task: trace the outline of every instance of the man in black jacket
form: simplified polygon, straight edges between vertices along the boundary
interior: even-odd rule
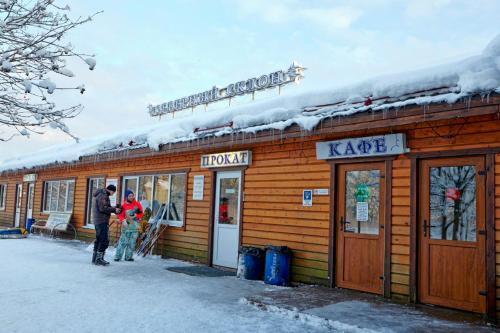
[[[94,203],[92,207],[92,221],[95,227],[96,239],[94,244],[94,248],[92,260],[92,264],[99,265],[105,266],[110,264],[104,258],[105,251],[109,244],[108,231],[109,233],[109,221],[111,213],[119,214],[122,209],[111,206],[109,197],[113,195],[116,191],[116,187],[114,185],[110,185],[103,189],[97,190],[94,194]]]

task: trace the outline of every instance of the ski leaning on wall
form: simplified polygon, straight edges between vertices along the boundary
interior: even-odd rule
[[[141,255],[144,257],[149,254],[160,237],[163,233],[168,227],[166,216],[168,210],[167,205],[163,204],[156,215],[148,221],[148,227],[146,231],[141,238],[141,242],[136,251],[137,255]]]

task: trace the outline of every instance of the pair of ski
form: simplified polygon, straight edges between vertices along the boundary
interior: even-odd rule
[[[150,253],[162,234],[167,228],[168,226],[166,223],[167,205],[163,204],[160,208],[156,215],[148,221],[149,226],[146,232],[142,237],[142,240],[136,252],[138,255],[142,255],[144,257]]]

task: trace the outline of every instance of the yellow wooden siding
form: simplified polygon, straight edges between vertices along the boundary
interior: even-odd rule
[[[410,160],[404,157],[400,157],[392,162],[392,185],[391,194],[392,198],[391,233],[391,293],[401,296],[409,296],[409,273],[410,269],[409,260],[410,224]]]
[[[284,245],[292,248],[293,254],[291,273],[293,281],[323,283],[328,284],[328,256],[330,196],[313,196],[313,207],[302,207],[302,193],[304,189],[330,188],[330,166],[325,162],[316,160],[314,142],[305,140],[304,142],[275,145],[260,146],[253,149],[253,163],[245,172],[243,222],[243,244],[263,247],[267,245]]]

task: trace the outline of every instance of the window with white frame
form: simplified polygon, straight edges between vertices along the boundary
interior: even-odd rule
[[[95,177],[93,178],[89,178],[88,182],[87,195],[87,204],[86,225],[91,226],[93,225],[92,220],[93,222],[93,206],[95,203],[94,197],[94,193],[99,189],[103,189],[105,186],[105,181],[104,177]]]
[[[44,200],[43,205],[43,211],[48,213],[51,212],[73,212],[73,207],[75,180],[58,180],[56,181],[48,181],[44,183],[44,189],[43,196]]]
[[[153,217],[157,215],[160,211],[164,211],[163,219],[167,221],[170,226],[183,226],[184,222],[184,216],[186,192],[186,174],[182,173],[176,173],[174,174],[144,175],[138,176],[128,176],[123,178],[123,191],[122,195],[123,199],[126,190],[130,190],[134,192],[136,198],[141,204],[144,210],[149,208]]]
[[[0,184],[0,210],[5,210],[5,206],[6,196],[7,185],[5,184]]]

